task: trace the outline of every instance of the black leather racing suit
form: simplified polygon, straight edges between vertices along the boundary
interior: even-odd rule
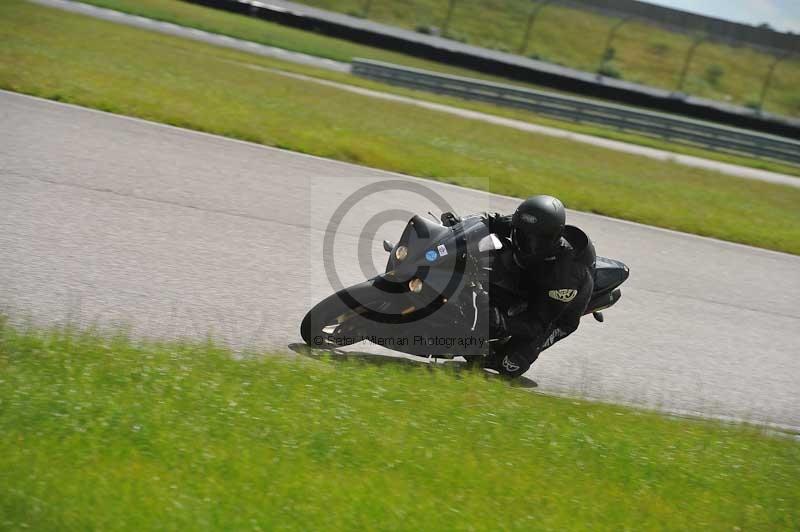
[[[542,351],[576,330],[593,293],[595,257],[593,245],[584,232],[573,226],[566,226],[564,234],[553,253],[533,267],[524,268],[514,259],[511,238],[511,216],[488,214],[485,220],[490,230],[503,240],[504,250],[493,264],[488,301],[499,321],[492,325],[504,329],[498,333],[511,338],[505,343],[493,342],[492,352],[484,365],[512,378],[527,372]]]

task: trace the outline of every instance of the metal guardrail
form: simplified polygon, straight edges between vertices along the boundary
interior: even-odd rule
[[[800,142],[780,137],[637,109],[551,93],[474,79],[448,75],[364,59],[354,59],[350,67],[353,74],[363,77],[405,87],[487,102],[498,105],[525,109],[544,115],[579,123],[595,124],[706,148],[716,151],[752,156],[800,165]]]

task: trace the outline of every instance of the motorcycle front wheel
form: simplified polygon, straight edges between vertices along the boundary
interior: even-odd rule
[[[322,347],[340,347],[358,342],[367,334],[374,335],[379,333],[379,324],[367,319],[362,316],[370,312],[366,309],[377,310],[383,309],[387,304],[383,301],[387,295],[374,286],[374,280],[370,280],[342,290],[326,298],[313,307],[305,316],[301,324],[301,335],[305,343],[311,346]]]

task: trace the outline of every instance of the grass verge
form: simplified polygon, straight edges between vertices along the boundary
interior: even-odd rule
[[[176,0],[82,0],[86,3],[233,37],[345,62],[357,57],[379,60],[417,68],[526,87],[530,85],[381,49],[357,44],[347,41],[283,26],[265,21],[190,4]],[[410,91],[387,85],[379,85],[382,91],[403,94],[411,94],[415,97],[440,102],[567,130],[666,150],[781,173],[800,176],[800,167],[773,161],[712,151],[698,146],[690,146],[596,125],[580,124],[556,119],[529,112],[460,99],[436,96],[430,93]],[[337,76],[318,70],[313,76],[330,79],[336,78],[351,84],[364,86],[370,83],[358,78]]]
[[[63,331],[19,332],[0,319],[0,526],[5,529],[62,530],[89,529],[140,530],[263,529],[314,530],[394,529],[413,530],[647,529],[788,530],[800,527],[800,445],[789,438],[770,436],[753,427],[672,418],[626,408],[533,394],[475,373],[402,366],[261,356],[233,360],[228,352],[209,343],[135,344],[125,338]]]
[[[800,189],[741,179],[487,124],[393,102],[383,101],[247,67],[240,62],[292,69],[293,65],[27,4],[18,0],[0,3],[0,87],[16,91],[351,162],[474,187],[490,183],[490,191],[519,197],[544,191],[562,197],[571,208],[793,253],[800,254]]]

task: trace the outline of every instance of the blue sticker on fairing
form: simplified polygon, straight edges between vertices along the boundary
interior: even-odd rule
[[[426,259],[430,262],[434,262],[438,257],[437,251],[433,250],[428,250],[425,255]]]

